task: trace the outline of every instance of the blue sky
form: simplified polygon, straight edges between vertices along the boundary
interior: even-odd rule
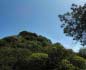
[[[80,4],[84,4],[85,2],[85,0],[0,0],[0,38],[7,36],[12,35],[18,34],[19,32],[24,30],[37,33],[38,34],[42,35],[52,40],[52,42],[59,42],[67,48],[71,48],[75,51],[76,51],[81,47],[78,42],[76,45],[75,42],[70,38],[65,36],[63,33],[62,29],[60,28],[61,22],[59,20],[58,15],[61,14],[65,13],[65,12],[69,11],[72,3]]]

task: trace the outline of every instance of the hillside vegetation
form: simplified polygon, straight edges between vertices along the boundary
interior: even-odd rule
[[[40,35],[37,35],[37,34],[25,31],[20,32],[18,35],[16,35],[7,37],[0,39],[0,70],[85,70],[86,68],[86,53],[82,55],[82,53],[83,49],[81,49],[79,53],[75,53],[70,49],[65,49],[60,43],[56,43],[54,44],[48,39],[47,38]]]

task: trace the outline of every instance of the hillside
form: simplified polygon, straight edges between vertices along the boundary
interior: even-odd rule
[[[78,53],[74,53],[71,49],[66,49],[59,43],[52,44],[52,42],[48,39],[47,38],[40,35],[35,34],[37,33],[26,32],[28,31],[23,31],[21,32],[17,35],[15,35],[7,37],[0,39],[0,70],[79,70],[83,69],[82,70],[86,69],[86,61],[85,57],[81,56],[82,55]]]
[[[24,48],[28,48],[29,49],[33,47],[35,48],[38,47],[43,47],[50,46],[52,43],[50,40],[45,37],[44,37],[40,35],[35,34],[37,33],[26,32],[28,31],[23,31],[21,32],[17,35],[13,36],[9,36],[4,38],[0,40],[0,47],[13,47]]]

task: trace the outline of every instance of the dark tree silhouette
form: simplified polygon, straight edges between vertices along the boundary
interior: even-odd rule
[[[68,36],[69,36],[73,37],[73,41],[74,40],[81,42],[81,45],[84,45],[82,46],[86,45],[86,4],[82,5],[84,6],[80,5],[72,4],[71,11],[64,14],[63,15],[59,15],[60,21],[64,22],[63,23],[61,27],[63,27],[64,31],[64,33]]]

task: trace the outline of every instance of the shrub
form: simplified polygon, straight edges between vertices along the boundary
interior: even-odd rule
[[[79,70],[79,68],[74,66],[74,65],[70,63],[71,62],[66,59],[64,59],[61,61],[61,65],[58,66],[62,69],[59,70]]]
[[[48,54],[42,53],[33,53],[29,58],[28,70],[45,70],[47,65],[46,64],[46,63],[48,59]]]
[[[86,69],[86,60],[85,59],[81,57],[76,55],[77,56],[72,57],[70,60],[71,63],[75,66],[81,69]]]

